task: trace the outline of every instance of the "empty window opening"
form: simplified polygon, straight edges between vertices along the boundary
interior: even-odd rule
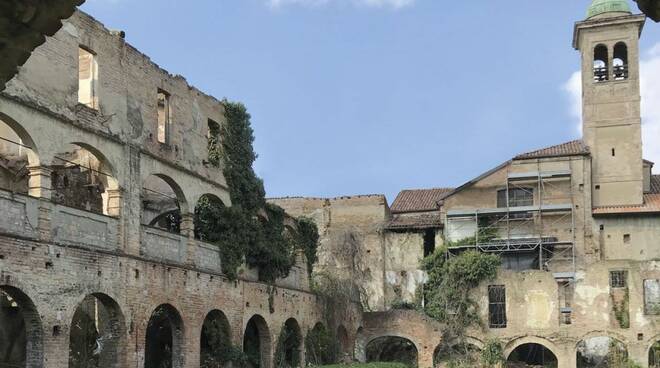
[[[559,280],[558,283],[558,291],[560,311],[560,324],[564,325],[568,325],[572,324],[572,308],[574,291],[574,287],[573,283],[567,280]]]
[[[183,356],[182,352],[183,338],[183,323],[179,313],[173,306],[165,304],[158,307],[152,314],[147,326],[145,349],[145,368],[159,368],[164,367],[179,368],[183,368]]]
[[[29,190],[29,169],[30,163],[35,164],[36,155],[34,151],[28,147],[32,146],[31,141],[27,133],[23,134],[19,131],[23,128],[7,119],[7,123],[0,118],[0,163],[0,188],[16,193],[28,194]]]
[[[208,121],[208,160],[210,164],[214,167],[220,167],[221,158],[220,125],[216,122],[210,119]]]
[[[606,46],[601,44],[597,46],[594,50],[594,59],[593,68],[594,78],[593,76],[595,82],[604,82],[609,80],[609,73],[608,64],[609,66],[608,50]]]
[[[628,366],[628,353],[625,344],[613,338],[606,336],[599,336],[590,338],[578,342],[576,354],[577,368],[621,367]]]
[[[388,336],[374,339],[367,344],[366,349],[366,357],[367,362],[395,362],[402,363],[410,367],[416,367],[418,363],[418,352],[415,344],[411,341],[401,337]]]
[[[162,176],[152,175],[145,180],[142,190],[141,198],[142,204],[141,221],[143,225],[155,227],[174,233],[180,233],[182,216],[180,206],[179,198],[180,188],[170,178]]]
[[[489,324],[490,328],[506,328],[507,324],[506,307],[506,290],[504,285],[493,285],[488,287],[489,309]]]
[[[595,190],[600,190],[601,188],[601,186],[600,185],[596,185],[595,188]]]
[[[533,198],[533,194],[534,190],[531,188],[512,188],[508,190],[508,198],[507,195],[507,190],[505,189],[499,190],[497,193],[497,204],[498,208],[503,208],[507,207],[507,202],[509,207],[515,207],[532,206],[534,202]]]
[[[426,257],[430,255],[435,251],[436,243],[436,235],[435,230],[431,229],[425,231],[424,236],[424,257]]]
[[[525,344],[518,347],[511,353],[507,359],[507,367],[522,367],[526,366],[531,367],[535,367],[539,366],[544,367],[556,367],[558,363],[557,358],[554,353],[544,346],[539,344],[531,343]]]
[[[613,72],[614,80],[623,80],[628,79],[629,74],[628,59],[628,53],[627,46],[624,42],[620,42],[615,45],[614,49],[613,62]]]
[[[106,295],[99,294],[98,296],[93,295],[87,296],[75,311],[71,325],[69,349],[69,368],[117,367],[120,356],[124,356],[119,350],[119,340],[123,333],[123,319],[117,303]]]
[[[613,149],[612,147],[611,152],[612,157],[615,157],[616,155],[616,151],[614,147]]]
[[[79,46],[79,80],[78,99],[79,103],[94,109],[98,109],[98,99],[97,95],[98,77],[98,67],[96,55],[92,52]]]
[[[205,319],[202,328],[200,343],[200,368],[222,367],[230,358],[228,355],[232,348],[231,339],[231,330],[226,316],[220,310],[214,310],[209,313]]]
[[[631,234],[624,234],[623,236],[623,240],[624,244],[630,244],[631,242]]]
[[[610,271],[610,287],[613,288],[626,288],[627,286],[627,271]]]
[[[166,144],[170,143],[171,110],[170,101],[170,95],[166,92],[162,90],[158,90],[157,100],[158,120],[158,126],[157,139],[159,143]]]
[[[660,315],[660,280],[656,279],[652,279],[648,280],[644,280],[644,299],[645,313],[648,315]]]

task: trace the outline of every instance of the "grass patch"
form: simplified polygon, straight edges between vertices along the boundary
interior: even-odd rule
[[[360,363],[344,364],[340,364],[320,366],[315,366],[318,368],[409,368],[411,367],[402,363],[392,362],[373,362],[371,363]]]

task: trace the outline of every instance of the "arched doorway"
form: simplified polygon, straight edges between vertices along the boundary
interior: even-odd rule
[[[38,368],[43,367],[43,332],[40,317],[32,301],[18,289],[8,286],[0,286],[0,366],[14,367]]]
[[[290,318],[285,323],[282,328],[278,338],[276,354],[275,355],[275,368],[290,368],[301,367],[304,363],[302,357],[302,335],[300,327],[298,323],[294,318]]]
[[[366,358],[367,362],[397,362],[405,364],[412,367],[416,367],[418,360],[418,352],[414,343],[406,338],[394,336],[386,336],[377,338],[369,342],[366,347]]]
[[[651,347],[649,351],[649,355],[648,360],[649,368],[660,368],[660,341],[656,341]]]
[[[338,357],[340,361],[348,361],[352,360],[353,354],[353,349],[351,348],[350,339],[348,333],[346,329],[343,325],[340,325],[337,330],[337,338],[339,345],[340,353],[339,357]]]
[[[254,315],[248,322],[245,329],[243,341],[243,352],[247,355],[248,365],[252,368],[270,368],[270,347],[271,343],[270,334],[266,321],[261,315]]]
[[[121,358],[125,356],[120,347],[124,331],[123,316],[118,305],[112,298],[102,294],[93,294],[86,297],[77,307],[72,320],[70,333],[69,354],[69,368],[106,368],[119,367]]]
[[[160,368],[164,367],[183,368],[183,354],[182,350],[183,340],[183,323],[179,313],[174,307],[168,304],[164,304],[156,308],[152,314],[148,323],[146,335],[145,348],[145,368]]]
[[[202,328],[200,342],[200,368],[216,368],[223,367],[231,358],[231,331],[229,323],[224,313],[218,310],[213,310],[205,318]]]
[[[598,336],[585,339],[578,343],[576,356],[578,368],[620,367],[628,362],[628,353],[625,344],[614,338],[607,336]]]
[[[558,366],[558,361],[556,355],[549,349],[541,344],[533,343],[526,343],[515,348],[508,356],[506,366],[510,368],[514,368],[535,367],[539,366],[551,368]]]
[[[332,364],[337,362],[337,346],[335,338],[325,326],[325,325],[319,322],[314,327],[312,330],[308,331],[305,341],[306,363],[313,366],[320,366]]]
[[[228,215],[227,208],[220,198],[211,194],[205,194],[200,197],[196,204],[194,212],[194,233],[196,239],[207,242],[213,243],[221,239],[223,233],[231,231],[229,225],[225,223]]]

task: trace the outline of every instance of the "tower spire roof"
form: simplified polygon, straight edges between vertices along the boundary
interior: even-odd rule
[[[591,19],[591,18],[605,14],[612,13],[621,13],[632,14],[631,9],[627,0],[593,0],[587,12],[587,19]]]

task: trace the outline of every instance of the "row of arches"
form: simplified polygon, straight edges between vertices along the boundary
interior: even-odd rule
[[[591,336],[580,341],[577,345],[575,350],[576,368],[616,368],[627,366],[628,352],[626,345],[616,338],[609,336]],[[365,348],[367,362],[397,362],[413,367],[418,365],[418,349],[414,342],[407,338],[398,336],[381,336],[368,341]],[[557,367],[559,363],[557,352],[553,351],[552,345],[541,341],[522,341],[519,343],[513,342],[511,347],[505,351],[505,367],[515,368],[536,367]],[[467,366],[480,364],[482,344],[474,339],[461,343],[457,343],[448,347],[443,344],[435,349],[433,356],[433,366],[438,367],[448,367],[459,361]],[[648,356],[648,367],[653,368],[660,368],[660,340],[649,347]]]
[[[219,368],[236,359],[246,359],[243,363],[252,368],[270,368],[272,363],[278,368],[291,368],[305,365],[302,329],[295,318],[288,318],[281,328],[273,361],[271,363],[271,333],[267,322],[261,315],[255,314],[248,321],[243,330],[242,349],[234,347],[230,322],[221,310],[216,309],[209,312],[204,319],[200,332],[199,348],[200,368]],[[133,322],[127,325],[120,307],[116,301],[106,294],[95,293],[87,296],[77,305],[70,324],[68,366],[72,368],[109,368],[123,366],[122,360],[128,355],[127,347],[128,335],[133,333]],[[45,334],[38,311],[31,299],[19,289],[6,285],[0,287],[0,366],[33,368],[42,367],[44,363],[44,340]],[[171,304],[161,304],[150,314],[144,337],[144,368],[184,368],[185,328],[180,312]],[[314,329],[326,329],[322,323],[317,323]],[[53,336],[61,332],[58,327],[53,330]],[[339,331],[346,331],[340,326]]]
[[[99,214],[116,217],[120,216],[121,198],[121,187],[116,167],[107,156],[92,144],[75,139],[58,149],[48,148],[50,152],[43,157],[31,136],[23,126],[7,115],[0,113],[0,189],[16,193],[49,199],[57,204]],[[175,233],[181,232],[182,218],[188,216],[192,217],[201,204],[222,208],[226,205],[219,196],[212,193],[198,194],[184,188],[171,174],[154,172],[141,177],[140,203],[141,207],[141,225],[152,226]]]

